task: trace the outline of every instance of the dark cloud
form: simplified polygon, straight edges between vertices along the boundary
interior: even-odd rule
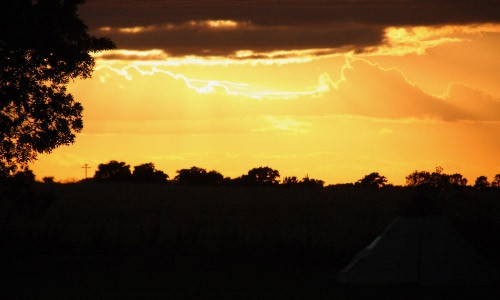
[[[97,30],[102,27],[119,28],[128,28],[140,26],[153,26],[150,31],[133,34],[115,31],[104,33],[117,42],[119,48],[128,49],[162,49],[171,54],[227,54],[244,48],[258,51],[317,48],[350,47],[354,50],[379,44],[383,38],[383,28],[390,26],[460,24],[491,22],[500,22],[500,0],[411,0],[301,0],[238,0],[208,0],[202,1],[182,0],[89,0],[81,8],[81,14],[91,29],[100,34]],[[232,30],[205,30],[199,27],[187,27],[182,25],[191,22],[204,20],[232,20],[253,25]],[[173,27],[169,30],[164,29],[167,24]]]
[[[209,30],[199,30],[187,29],[167,31],[160,30],[134,34],[111,34],[113,39],[121,48],[143,50],[156,48],[165,50],[169,53],[175,55],[191,54],[204,55],[222,55],[239,50],[248,49],[259,52],[277,50],[290,49],[326,48],[335,47],[350,46],[358,48],[380,43],[380,30],[368,27],[362,28],[322,28],[321,30],[287,27],[283,28],[238,29],[225,31]]]

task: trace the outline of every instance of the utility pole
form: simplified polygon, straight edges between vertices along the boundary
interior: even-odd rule
[[[85,179],[86,181],[88,177],[87,174],[88,169],[92,168],[87,164],[86,164],[82,167],[80,167],[85,169]]]

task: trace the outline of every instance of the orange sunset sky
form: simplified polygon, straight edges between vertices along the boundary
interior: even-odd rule
[[[80,14],[94,35],[111,37],[117,44],[116,50],[95,54],[96,66],[92,78],[71,83],[69,89],[84,108],[84,128],[73,145],[61,147],[48,154],[41,155],[31,166],[37,177],[55,176],[56,180],[80,179],[84,178],[83,164],[90,164],[89,176],[93,175],[98,165],[113,159],[126,162],[132,166],[150,161],[173,178],[176,170],[193,166],[216,170],[229,177],[237,177],[258,166],[269,166],[280,171],[281,176],[311,177],[325,180],[327,184],[353,182],[374,171],[387,177],[390,183],[404,184],[406,175],[416,170],[432,170],[441,165],[446,173],[462,173],[472,184],[477,176],[486,175],[490,179],[500,172],[500,1],[415,1],[293,0],[271,1],[227,1],[89,0],[79,8]]]

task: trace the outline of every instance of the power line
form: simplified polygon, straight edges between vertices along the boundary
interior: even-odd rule
[[[87,164],[86,164],[82,167],[80,167],[85,169],[85,180],[89,177],[87,175],[88,169],[92,168]]]

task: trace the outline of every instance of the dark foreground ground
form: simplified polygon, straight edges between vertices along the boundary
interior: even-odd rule
[[[9,273],[8,278],[2,278],[4,288],[2,293],[6,299],[492,299],[500,299],[500,289],[492,286],[484,287],[348,287],[337,283],[335,279],[335,271],[318,268],[307,270],[290,269],[285,267],[275,267],[243,265],[192,267],[151,271],[142,267],[131,267],[128,261],[126,266],[103,267],[103,263],[79,265],[75,266],[74,262],[63,267],[57,266],[42,266],[38,263],[18,269],[18,272]],[[32,263],[26,257],[24,263]],[[42,257],[31,258],[37,260]]]
[[[169,186],[70,184],[66,185],[39,185],[18,194],[16,200],[4,198],[0,205],[0,298],[5,299],[383,299],[500,299],[499,286],[469,287],[361,287],[345,286],[336,282],[336,274],[357,252],[368,244],[398,213],[415,194],[411,189],[362,190],[358,189],[327,189],[313,190],[214,188],[186,188]],[[464,190],[442,192],[434,195],[452,224],[482,255],[499,269],[500,263],[500,192]]]

